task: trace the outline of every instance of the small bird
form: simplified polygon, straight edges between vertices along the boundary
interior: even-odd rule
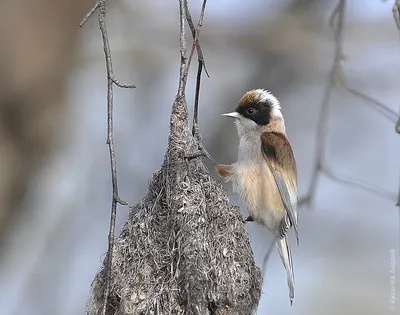
[[[279,101],[272,93],[263,89],[255,89],[245,93],[235,111],[222,115],[234,118],[239,138],[238,161],[230,165],[216,165],[219,175],[232,182],[234,191],[237,192],[246,205],[250,216],[244,221],[254,221],[264,226],[275,235],[277,248],[287,273],[290,301],[292,305],[294,297],[294,274],[290,249],[287,234],[289,228],[293,227],[299,244],[298,233],[297,188],[297,171],[295,159],[292,148],[286,133],[284,121]]]

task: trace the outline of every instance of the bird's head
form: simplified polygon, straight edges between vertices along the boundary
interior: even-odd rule
[[[239,136],[246,135],[256,132],[259,133],[270,130],[272,131],[285,132],[284,122],[279,101],[273,94],[266,90],[262,89],[256,89],[247,92],[244,94],[234,112],[223,114],[225,116],[234,118],[238,130]]]

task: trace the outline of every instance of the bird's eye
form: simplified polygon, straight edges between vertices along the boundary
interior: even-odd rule
[[[248,115],[254,115],[255,113],[255,109],[251,108],[248,108],[250,109],[246,109],[248,110],[246,111]]]

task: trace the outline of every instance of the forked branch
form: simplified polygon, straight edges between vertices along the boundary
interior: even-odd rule
[[[116,79],[113,70],[110,45],[109,43],[106,26],[106,0],[98,0],[92,8],[86,15],[80,24],[81,28],[91,16],[98,9],[98,20],[103,42],[103,46],[105,58],[107,74],[107,143],[109,147],[110,164],[111,168],[112,194],[112,200],[110,221],[108,239],[108,248],[106,257],[105,272],[105,280],[103,297],[104,301],[102,311],[102,315],[106,315],[108,300],[110,292],[110,284],[112,260],[112,254],[114,245],[115,233],[116,209],[118,203],[122,205],[126,205],[128,204],[119,197],[116,164],[116,159],[113,134],[113,85],[123,88],[136,88],[133,84],[124,83]]]

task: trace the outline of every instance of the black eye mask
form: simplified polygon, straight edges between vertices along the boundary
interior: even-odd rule
[[[266,125],[270,122],[270,118],[272,107],[272,105],[267,102],[258,102],[256,103],[251,103],[247,104],[244,106],[238,106],[236,109],[237,112],[246,118],[253,120],[256,124],[261,125]]]

